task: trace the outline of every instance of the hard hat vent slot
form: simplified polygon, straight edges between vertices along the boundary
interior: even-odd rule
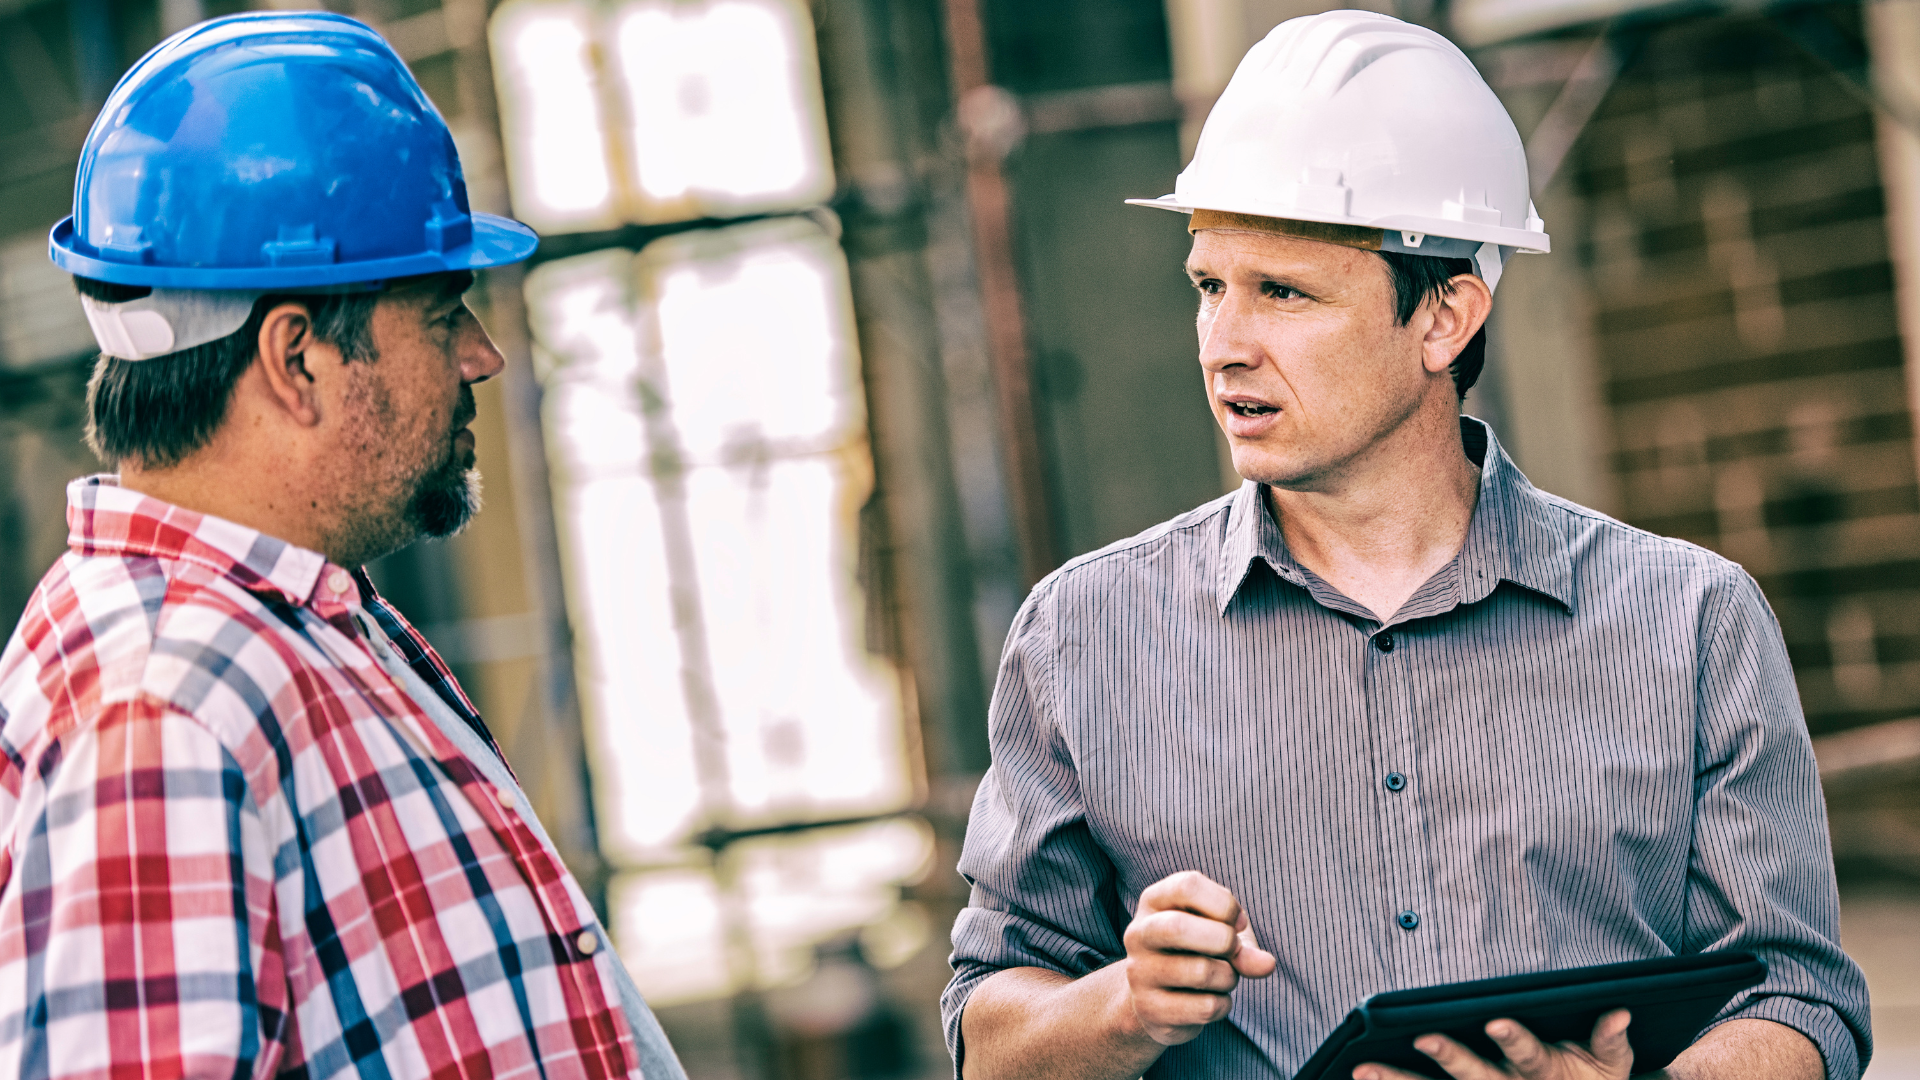
[[[461,212],[452,200],[444,200],[433,205],[433,217],[425,224],[426,247],[431,252],[446,253],[471,243],[472,237],[472,220],[470,216]]]
[[[270,267],[306,266],[331,264],[336,261],[337,245],[332,238],[315,236],[315,228],[311,224],[296,226],[281,225],[278,230],[278,240],[262,243],[262,252]]]
[[[1421,232],[1402,230],[1401,235],[1403,246],[1410,248],[1418,248],[1423,244],[1426,234]]]
[[[142,238],[142,228],[134,226],[118,226],[110,229],[108,238],[97,246],[102,258],[114,262],[141,264],[151,260],[151,243]]]
[[[1290,187],[1291,204],[1295,210],[1317,213],[1349,216],[1351,190],[1344,185],[1342,173],[1336,169],[1308,167],[1302,170],[1302,181]]]
[[[1442,204],[1442,216],[1446,219],[1481,225],[1499,226],[1502,220],[1500,210],[1486,205],[1485,191],[1470,196],[1462,190],[1459,200],[1444,200]]]

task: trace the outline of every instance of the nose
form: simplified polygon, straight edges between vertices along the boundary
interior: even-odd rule
[[[1249,305],[1242,291],[1229,287],[1211,310],[1203,310],[1196,323],[1200,341],[1199,361],[1205,372],[1215,374],[1235,368],[1250,368],[1259,366],[1261,354]]]
[[[505,368],[505,358],[482,325],[476,319],[471,321],[471,332],[463,343],[460,357],[462,381],[470,384],[483,382],[497,375]]]

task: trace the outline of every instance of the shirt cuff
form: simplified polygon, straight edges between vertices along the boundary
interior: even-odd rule
[[[980,964],[957,965],[956,974],[943,993],[941,999],[944,1032],[950,1059],[953,1063],[955,1080],[959,1080],[964,1060],[964,1045],[962,1039],[962,1015],[971,995],[983,981],[1004,969]]]
[[[1871,1053],[1871,1041],[1859,1039],[1834,1008],[1828,1005],[1786,995],[1770,995],[1753,998],[1737,1011],[1718,1020],[1713,1026],[1737,1019],[1760,1019],[1772,1021],[1794,1029],[1812,1041],[1823,1058],[1828,1080],[1859,1080],[1864,1065],[1863,1056]]]

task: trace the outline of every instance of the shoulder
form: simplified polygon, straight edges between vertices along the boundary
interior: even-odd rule
[[[1742,565],[1698,544],[1635,527],[1599,511],[1535,489],[1537,511],[1561,533],[1579,590],[1589,596],[1605,593],[1665,607],[1677,602],[1689,603],[1702,616],[1715,617],[1731,603],[1767,604],[1757,582]]]
[[[1182,576],[1216,565],[1238,492],[1231,492],[1141,532],[1071,559],[1036,585],[1033,591],[1036,596],[1065,596],[1092,590],[1104,590],[1121,581]]]
[[[36,590],[0,664],[0,715],[5,717],[7,748],[23,748],[37,739],[60,738],[63,732],[132,701],[192,719],[208,728],[236,755],[256,740],[260,722],[303,665],[276,631],[284,625],[265,601],[201,565],[149,556],[69,554],[56,564]]]

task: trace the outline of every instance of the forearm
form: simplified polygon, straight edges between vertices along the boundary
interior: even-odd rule
[[[1124,960],[1077,979],[1042,968],[1009,968],[983,981],[970,996],[961,1019],[964,1050],[963,1080],[1023,1080],[1028,1077],[1067,1080],[1136,1080],[1166,1049],[1148,1037],[1134,1014]]]
[[[1795,1029],[1764,1019],[1736,1019],[1714,1028],[1681,1055],[1659,1076],[1669,1080],[1824,1080],[1826,1074],[1821,1054],[1811,1041]]]

